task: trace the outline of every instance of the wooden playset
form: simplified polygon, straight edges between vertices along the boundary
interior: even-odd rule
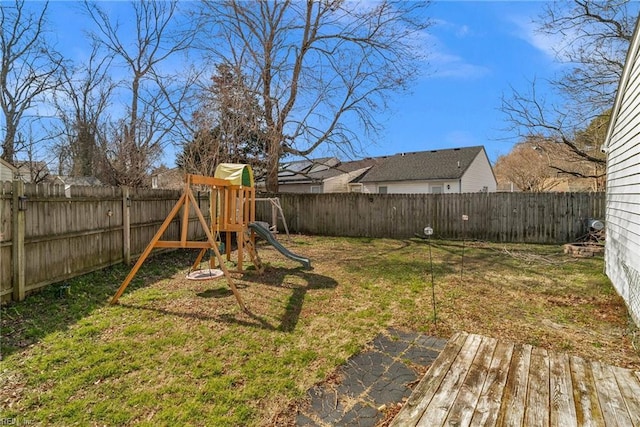
[[[219,164],[213,177],[186,174],[183,193],[111,300],[111,304],[116,303],[139,269],[154,248],[201,248],[192,268],[197,269],[206,253],[213,253],[209,260],[212,269],[216,260],[241,309],[246,309],[222,256],[225,251],[227,261],[231,261],[232,236],[236,236],[237,254],[236,271],[243,271],[244,252],[248,253],[254,266],[259,271],[263,270],[262,264],[255,248],[255,234],[249,226],[255,219],[255,190],[252,171],[249,165],[235,164]],[[189,214],[192,209],[196,214],[200,224],[206,235],[207,240],[188,240]],[[209,223],[205,218],[193,193],[194,185],[209,190]],[[161,240],[162,236],[182,208],[180,240]],[[225,243],[220,240],[223,232],[225,236]]]

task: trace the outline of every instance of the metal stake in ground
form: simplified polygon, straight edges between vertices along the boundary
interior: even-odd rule
[[[424,228],[424,235],[427,236],[427,240],[429,249],[429,255],[431,278],[432,296],[433,318],[434,323],[434,327],[437,328],[437,322],[436,303],[435,294],[434,277],[432,257],[430,238],[433,233],[433,229],[429,226]]]
[[[461,265],[460,278],[462,282],[463,275],[464,263],[465,241],[466,235],[465,230],[466,232],[466,223],[469,219],[468,215],[464,214],[463,216],[462,214],[462,238],[463,236],[462,244],[462,248]]]

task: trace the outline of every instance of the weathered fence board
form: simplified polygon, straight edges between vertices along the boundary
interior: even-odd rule
[[[435,237],[458,239],[465,238],[501,242],[552,243],[557,244],[571,242],[586,234],[586,220],[590,218],[604,219],[604,193],[480,193],[458,194],[363,194],[359,193],[337,194],[301,194],[283,193],[278,196],[290,229],[298,232],[311,234],[343,236],[408,238],[420,233],[427,225],[433,228]],[[258,206],[256,216],[269,221],[270,215],[266,206]],[[468,220],[463,222],[462,215],[468,216]]]
[[[137,256],[143,251],[168,213],[180,197],[180,191],[154,190],[134,190],[106,187],[70,187],[39,184],[35,185],[25,184],[22,196],[26,196],[24,243],[25,265],[21,274],[24,278],[24,292],[28,293],[50,284],[124,261],[126,242],[132,255]],[[11,299],[14,292],[15,272],[13,255],[14,245],[14,234],[12,224],[15,212],[13,200],[13,188],[11,183],[2,183],[0,195],[0,297],[4,301]],[[205,236],[195,214],[190,212],[190,239]],[[167,239],[179,240],[179,218],[165,234]],[[208,215],[209,198],[205,195],[199,197],[203,212]],[[129,224],[125,234],[124,220],[127,215]]]
[[[421,195],[341,193],[335,194],[297,194],[283,193],[278,195],[290,231],[311,234],[337,236],[405,238],[420,234],[426,225],[434,228],[434,237],[457,239],[476,239],[501,242],[562,243],[573,241],[585,233],[585,220],[591,218],[604,219],[604,193],[490,193]],[[55,282],[118,263],[141,254],[181,195],[179,191],[96,187],[72,187],[24,184],[27,210],[22,212],[25,224],[23,252],[14,251],[15,230],[14,187],[11,183],[0,183],[0,298],[5,301],[16,295],[14,283],[17,277],[24,277],[24,291],[29,292]],[[188,240],[195,240],[205,236],[195,215],[191,212]],[[256,205],[256,220],[269,222],[273,218],[270,204],[261,203]],[[179,240],[181,214],[177,216],[162,239]],[[197,193],[197,201],[205,217],[209,217],[209,199],[207,193]],[[23,271],[15,266],[14,253],[24,254]],[[462,221],[462,215],[468,215],[468,221]]]

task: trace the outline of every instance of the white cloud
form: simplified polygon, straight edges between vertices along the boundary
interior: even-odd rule
[[[429,76],[431,78],[448,78],[471,79],[478,79],[490,74],[492,70],[485,66],[471,63],[461,56],[451,51],[442,38],[430,34],[423,36],[427,39],[423,44],[428,47],[428,60],[433,71]],[[444,29],[447,34],[453,34],[455,38],[463,38],[472,37],[474,33],[471,28],[466,25],[456,25],[446,21],[438,20],[435,25]]]
[[[556,35],[543,33],[538,30],[535,24],[530,17],[518,16],[510,16],[506,18],[511,24],[515,25],[515,30],[512,35],[526,42],[552,60],[555,61],[563,57],[562,53],[567,46],[567,38],[560,35]]]
[[[491,70],[487,67],[470,63],[466,61],[462,57],[442,51],[435,50],[430,56],[430,61],[435,71],[430,77],[444,78],[478,79],[490,74]]]
[[[462,38],[466,37],[470,32],[470,28],[466,25],[462,25],[457,29],[456,33],[455,33],[457,37]]]

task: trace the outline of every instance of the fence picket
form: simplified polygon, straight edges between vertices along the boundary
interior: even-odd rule
[[[565,243],[584,236],[587,218],[604,219],[605,193],[537,193],[415,194],[373,194],[351,193],[313,194],[279,193],[278,197],[291,232],[333,236],[408,238],[421,233],[427,224],[434,229],[434,237],[456,239],[463,238],[502,242]],[[27,209],[25,213],[25,290],[31,291],[62,280],[123,261],[126,253],[126,236],[129,236],[130,254],[133,259],[142,252],[180,196],[180,191],[165,190],[129,189],[128,196],[124,189],[108,187],[73,187],[66,189],[62,186],[25,184],[24,192],[27,197]],[[13,215],[12,183],[0,183],[0,298],[5,302],[13,296]],[[272,216],[269,204],[256,204],[256,220],[269,222]],[[194,215],[190,220],[190,239],[205,235]],[[166,239],[179,239],[179,219],[175,219],[165,234]],[[208,215],[209,201],[207,193],[198,193],[198,200],[204,213]],[[124,229],[127,208],[130,221],[129,230]],[[462,222],[462,214],[469,216],[469,221]]]

